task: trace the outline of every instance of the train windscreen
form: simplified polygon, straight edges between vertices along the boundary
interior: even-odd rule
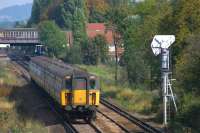
[[[66,79],[65,83],[66,85],[67,90],[68,89],[72,89],[72,80],[70,79]]]
[[[92,79],[91,81],[90,79],[90,89],[96,89],[97,87],[96,80]]]
[[[74,87],[76,89],[86,89],[87,87],[86,79],[81,78],[77,78],[76,80],[75,78]]]

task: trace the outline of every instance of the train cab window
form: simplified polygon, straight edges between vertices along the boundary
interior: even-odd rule
[[[74,88],[77,89],[86,89],[87,87],[86,79],[82,78],[76,78],[74,82]]]
[[[96,82],[93,78],[91,81],[90,79],[90,89],[96,89]]]
[[[68,89],[72,89],[72,83],[71,79],[66,79],[65,82],[67,90]]]

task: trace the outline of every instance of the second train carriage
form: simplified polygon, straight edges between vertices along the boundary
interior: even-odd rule
[[[100,90],[99,81],[97,77],[86,72],[76,69],[69,65],[63,63],[43,56],[38,56],[40,57],[35,57],[31,58],[29,65],[30,74],[32,79],[41,87],[58,103],[68,112],[71,117],[80,118],[84,118],[88,120],[94,119],[96,114],[96,112],[95,108],[99,105],[100,95]]]

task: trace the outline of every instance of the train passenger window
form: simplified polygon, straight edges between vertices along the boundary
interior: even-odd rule
[[[96,89],[96,81],[94,80],[90,80],[90,89]]]
[[[77,78],[76,80],[75,78],[74,87],[76,89],[86,89],[87,87],[86,88],[87,82],[86,84],[86,79],[81,78]]]

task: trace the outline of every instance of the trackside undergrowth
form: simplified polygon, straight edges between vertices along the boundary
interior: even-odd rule
[[[18,75],[17,74],[10,63],[6,63],[0,62],[0,133],[25,133],[29,132],[36,133],[44,133],[47,131],[46,130],[42,124],[38,121],[28,118],[24,117],[19,114],[20,110],[24,110],[23,107],[18,106],[23,104],[20,103],[25,103],[23,99],[15,101],[14,97],[24,97],[21,95],[17,95],[22,93],[15,93],[22,90],[23,89],[24,81],[20,80],[20,76]]]
[[[136,112],[144,114],[148,114],[152,112],[154,107],[153,102],[154,104],[155,98],[158,98],[158,92],[156,91],[149,91],[144,89],[138,88],[135,89],[135,88],[129,86],[127,82],[127,77],[125,71],[124,72],[123,68],[119,68],[119,72],[118,85],[115,85],[115,81],[114,78],[115,74],[115,70],[113,67],[109,66],[101,65],[97,66],[77,65],[80,67],[87,70],[87,71],[96,75],[100,77],[101,81],[101,86],[102,92],[106,98],[109,98],[123,107],[127,110],[132,112]]]

